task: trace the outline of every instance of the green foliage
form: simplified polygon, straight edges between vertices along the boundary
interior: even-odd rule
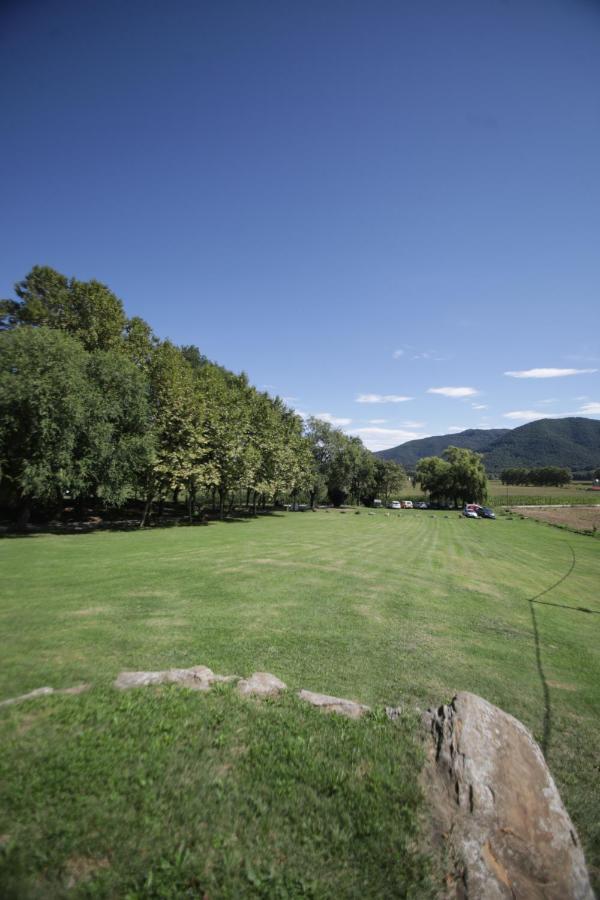
[[[86,353],[79,342],[65,333],[45,327],[22,326],[0,335],[0,474],[5,502],[11,499],[24,509],[25,519],[32,504],[55,506],[63,500],[94,496],[109,504],[119,503],[134,490],[151,450],[145,378],[122,354],[111,351]]]
[[[450,446],[443,453],[443,458],[431,457],[420,460],[417,465],[416,474],[423,490],[427,492],[433,502],[451,502],[457,507],[469,502],[484,503],[487,497],[487,481],[481,455],[467,449]]]
[[[373,482],[374,462],[359,440],[331,429],[328,439],[336,449],[324,476],[314,455],[315,443],[303,432],[302,420],[278,399],[257,391],[243,374],[238,376],[209,361],[194,344],[179,348],[156,337],[148,323],[138,317],[126,319],[120,299],[98,281],[83,282],[65,276],[48,267],[36,266],[15,288],[17,299],[0,303],[0,328],[6,335],[5,345],[21,356],[18,367],[11,369],[11,353],[5,354],[4,389],[0,399],[0,419],[3,423],[0,499],[5,507],[27,499],[28,507],[80,498],[109,508],[129,498],[144,498],[144,523],[154,500],[185,493],[191,519],[198,499],[218,494],[221,516],[225,515],[241,492],[246,492],[246,503],[253,508],[309,493],[319,477],[328,491],[359,500]],[[31,359],[25,359],[31,344]]]
[[[86,429],[89,419],[90,385],[87,373],[87,355],[79,343],[68,335],[46,328],[22,327],[16,330],[0,333],[0,472],[4,497],[16,501],[26,522],[31,504],[35,499],[43,504],[55,504],[66,492],[78,497],[85,489],[88,475],[85,457]]]
[[[392,459],[376,459],[375,465],[374,486],[374,497],[382,499],[385,504],[394,499],[399,499],[398,495],[401,491],[406,479],[406,474],[404,468]]]
[[[515,467],[503,470],[500,475],[500,479],[504,485],[519,485],[552,486],[561,487],[570,484],[572,477],[571,473],[569,469],[556,466],[547,466],[545,467],[529,468]]]
[[[336,507],[342,505],[349,498],[358,503],[362,497],[372,495],[375,475],[375,465],[373,456],[363,445],[359,438],[346,435],[340,430],[323,421],[313,417],[307,421],[307,436],[313,455],[313,473],[311,495],[311,504],[325,495]]]
[[[16,285],[15,290],[18,301],[3,301],[3,327],[8,328],[24,325],[44,326],[66,332],[77,337],[88,350],[111,349],[120,344],[126,321],[122,303],[106,286],[97,281],[82,282],[73,278],[69,279],[49,267],[35,266],[25,279]]]

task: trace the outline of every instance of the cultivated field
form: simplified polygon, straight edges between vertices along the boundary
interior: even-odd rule
[[[0,832],[3,894],[17,896],[165,897],[334,897],[429,896],[444,872],[427,858],[422,801],[414,778],[421,762],[415,709],[449,700],[456,690],[473,690],[523,720],[541,743],[592,865],[600,864],[598,721],[600,710],[600,542],[525,519],[465,520],[457,514],[418,511],[342,513],[334,510],[270,516],[248,521],[123,533],[1,539],[3,660],[0,675],[0,700],[47,684],[60,689],[86,680],[94,687],[83,695],[44,697],[0,710]],[[201,663],[222,674],[272,671],[292,689],[282,699],[259,702],[242,700],[229,685],[201,695],[172,685],[120,694],[110,684],[120,670],[185,667]],[[301,704],[292,693],[303,687],[373,704],[376,714],[356,722],[326,716]],[[391,723],[380,712],[384,704],[403,705],[405,718]]]
[[[534,509],[521,509],[517,510],[519,514],[550,524],[560,526],[578,531],[600,534],[600,506],[593,509],[578,506],[552,509],[548,508]]]

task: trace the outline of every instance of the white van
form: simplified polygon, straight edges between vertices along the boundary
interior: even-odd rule
[[[391,501],[388,505],[388,508],[393,509],[401,509],[402,505],[400,501],[396,500],[393,500],[395,501]]]

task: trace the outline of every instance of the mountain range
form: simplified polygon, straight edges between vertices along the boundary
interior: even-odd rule
[[[380,459],[392,459],[412,471],[419,459],[428,456],[439,456],[447,446],[454,446],[468,448],[483,454],[487,474],[497,474],[504,468],[516,466],[531,467],[553,465],[568,467],[574,472],[600,467],[600,421],[579,417],[567,417],[560,419],[542,419],[511,429],[469,429],[458,433],[431,437],[410,441],[396,447],[374,453]]]

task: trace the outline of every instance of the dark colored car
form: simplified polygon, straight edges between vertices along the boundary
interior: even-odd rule
[[[485,507],[481,507],[478,511],[479,517],[490,519],[495,519],[496,517],[494,511],[490,508]]]

